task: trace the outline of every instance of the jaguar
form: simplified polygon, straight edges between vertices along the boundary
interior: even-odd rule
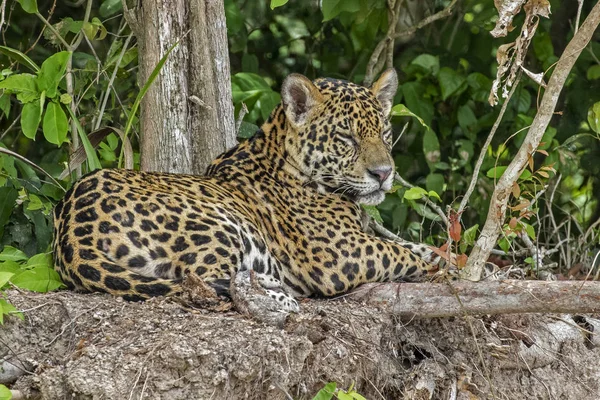
[[[249,273],[265,298],[273,299],[282,311],[298,311],[298,298],[312,296],[330,297],[344,293],[366,282],[421,279],[436,270],[440,257],[426,245],[380,238],[365,232],[361,205],[378,205],[392,186],[396,169],[391,155],[392,133],[390,114],[398,84],[396,71],[389,69],[369,88],[343,80],[324,78],[313,81],[299,74],[290,74],[281,86],[281,102],[253,137],[240,143],[214,160],[204,176],[148,172],[120,169],[102,169],[91,172],[76,182],[54,209],[54,229],[53,252],[55,267],[68,287],[76,290],[105,292],[134,301],[182,293],[182,281],[192,274],[221,295],[228,296],[234,274]]]

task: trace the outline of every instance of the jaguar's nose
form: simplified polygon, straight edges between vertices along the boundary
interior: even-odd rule
[[[368,170],[369,174],[370,174],[377,179],[381,183],[385,182],[392,172],[392,168],[387,166],[383,167],[379,167],[371,169]]]

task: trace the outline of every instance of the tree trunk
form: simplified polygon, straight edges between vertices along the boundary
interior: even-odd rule
[[[140,87],[146,83],[153,70],[171,46],[179,40],[179,45],[172,51],[155,81],[141,103],[141,170],[152,171],[203,174],[209,162],[219,154],[236,144],[236,137],[231,93],[230,74],[224,6],[221,0],[144,0],[137,9],[126,13],[139,42]]]

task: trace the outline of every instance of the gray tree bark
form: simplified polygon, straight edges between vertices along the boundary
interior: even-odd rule
[[[126,10],[126,16],[139,42],[139,84],[143,86],[160,60],[175,42],[180,41],[178,46],[171,52],[160,73],[141,103],[141,144],[141,170],[152,171],[203,174],[212,159],[237,143],[231,93],[230,74],[224,7],[223,0],[143,0],[136,9]]]

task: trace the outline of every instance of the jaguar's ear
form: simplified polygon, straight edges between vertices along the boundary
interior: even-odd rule
[[[306,77],[300,74],[294,74],[289,75],[283,82],[281,92],[282,102],[287,119],[295,126],[301,125],[306,122],[307,116],[314,107],[323,101],[322,95],[316,86]]]
[[[383,72],[380,78],[372,85],[371,90],[381,104],[385,115],[388,116],[393,105],[393,100],[398,87],[398,80],[396,72],[392,67]]]

